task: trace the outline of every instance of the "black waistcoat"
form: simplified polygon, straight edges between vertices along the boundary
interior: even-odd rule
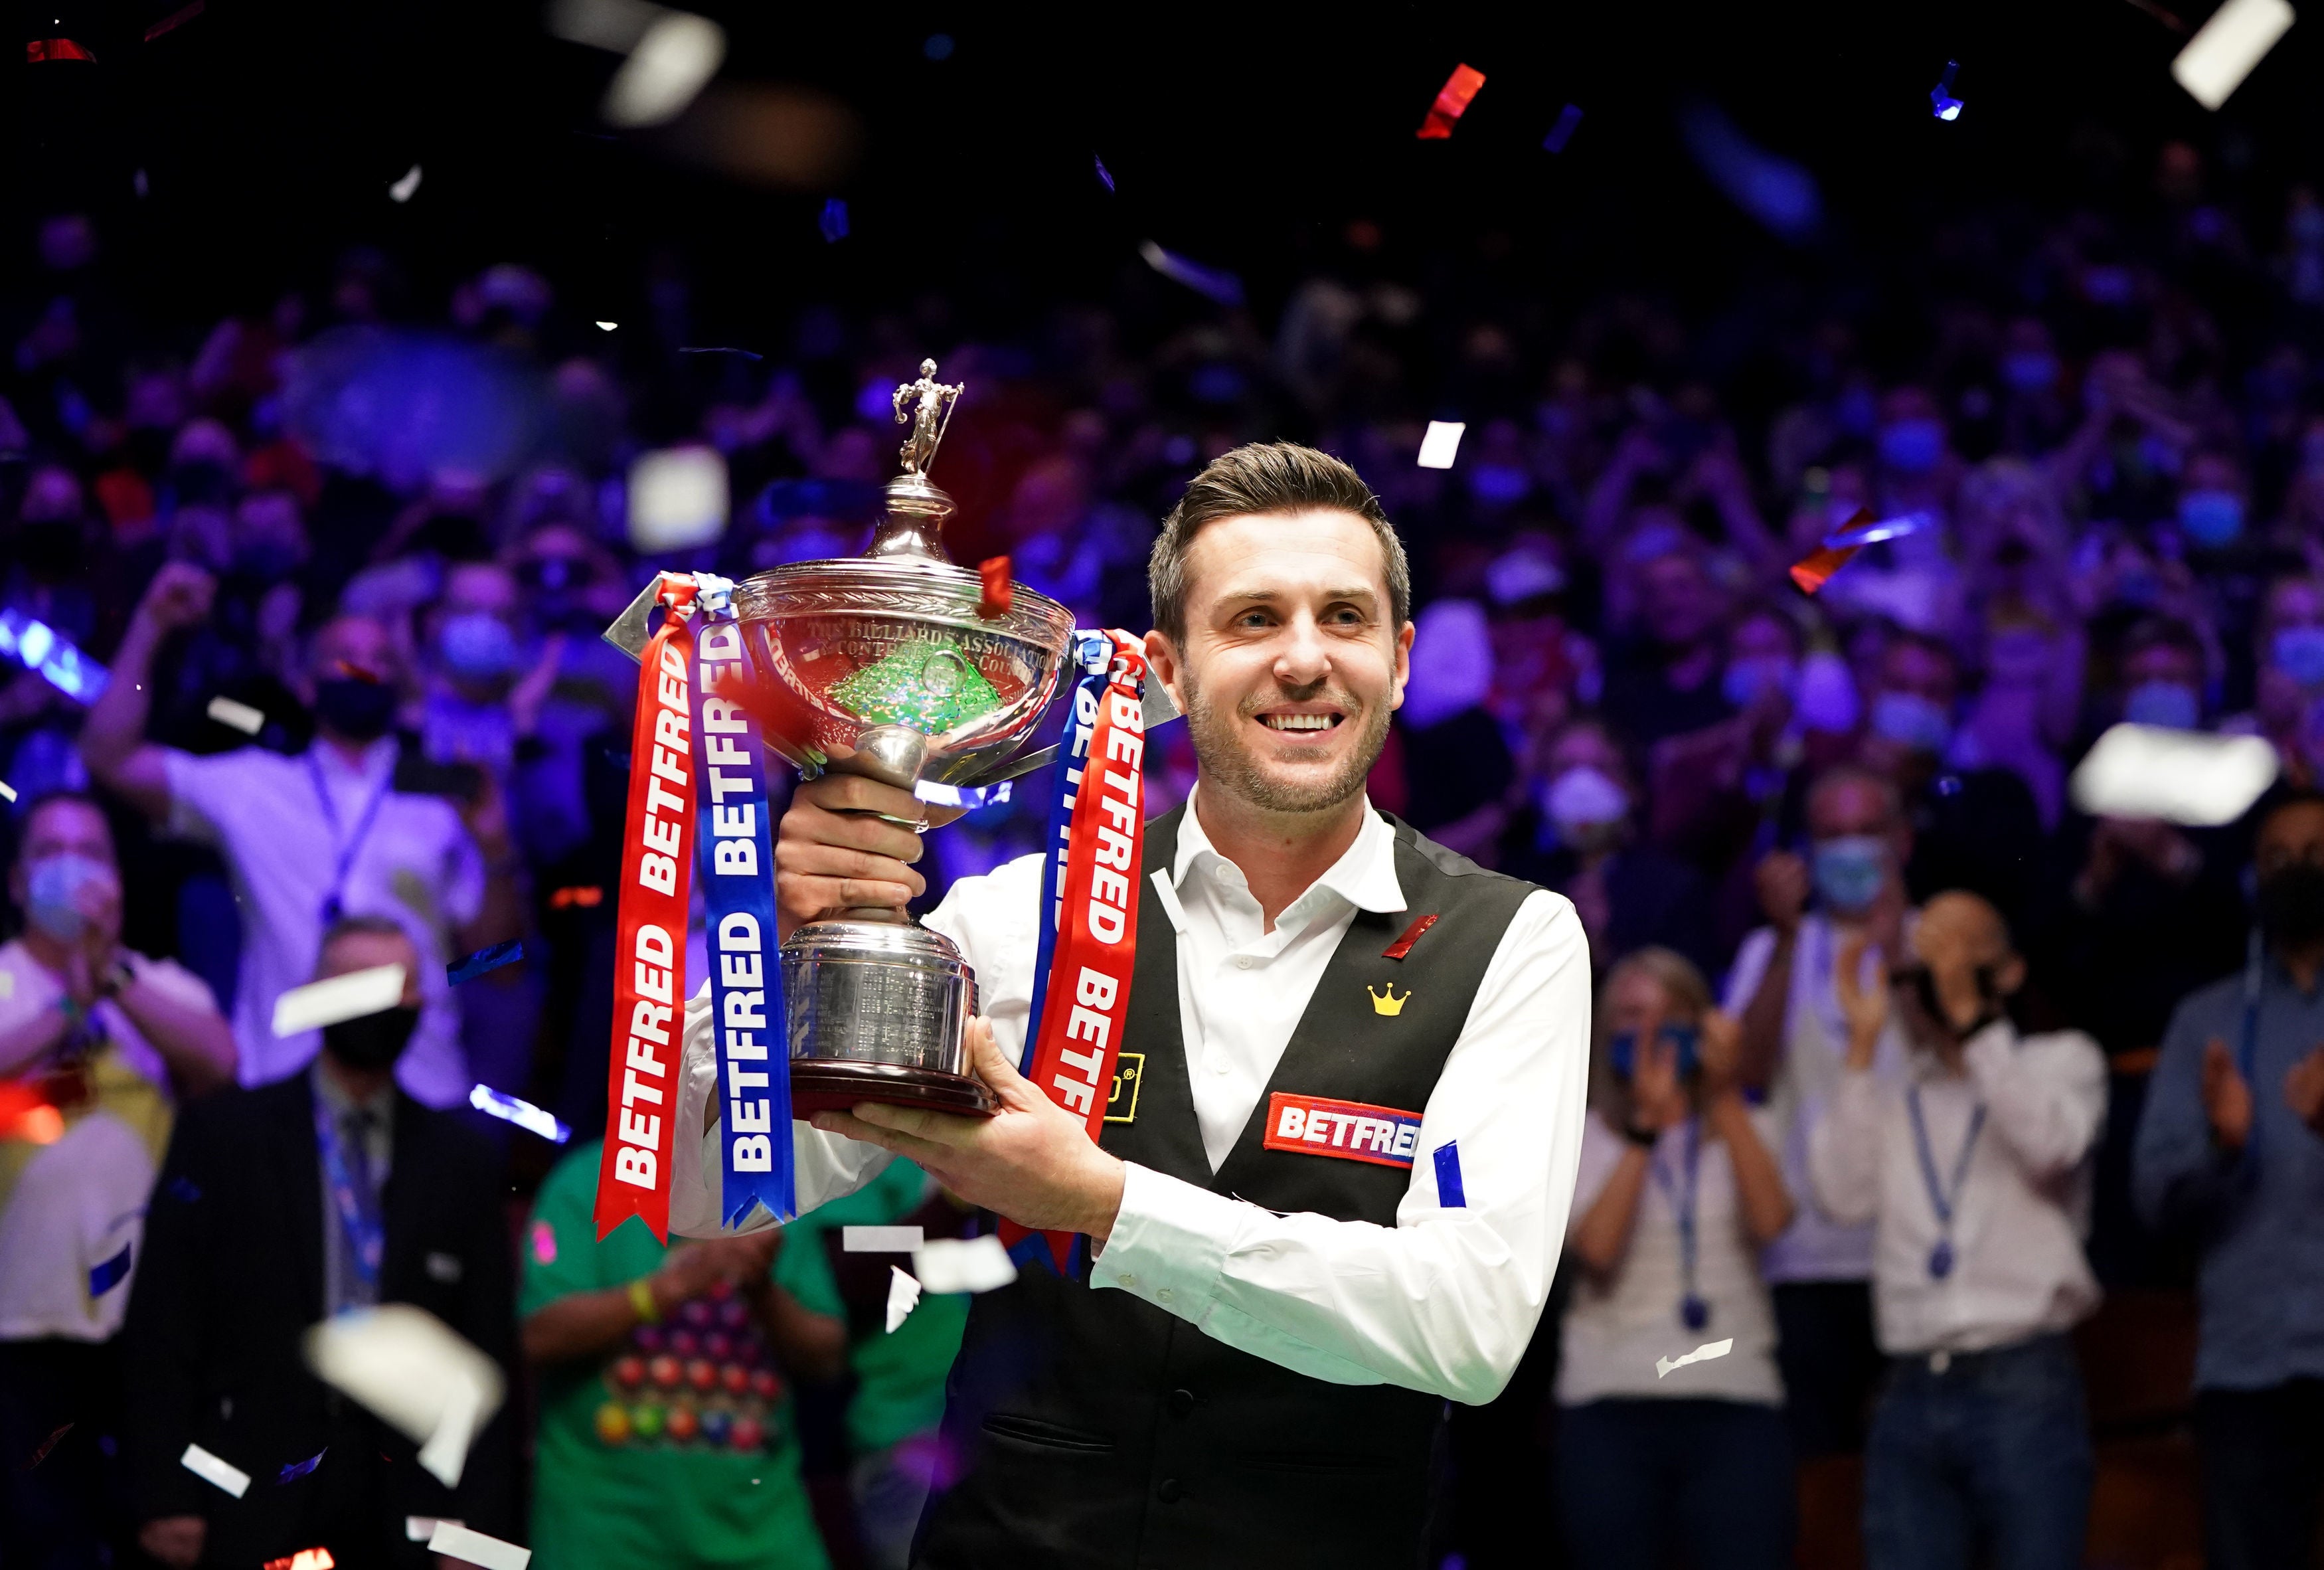
[[[946,1451],[961,1475],[924,1515],[914,1564],[922,1570],[1213,1570],[1416,1566],[1426,1513],[1429,1458],[1444,1405],[1442,1398],[1395,1386],[1330,1384],[1221,1344],[1185,1320],[1119,1289],[1096,1289],[1034,1268],[1008,1288],[978,1297],[947,1389]],[[1396,872],[1408,908],[1399,914],[1358,913],[1327,966],[1257,1107],[1217,1174],[1211,1173],[1193,1107],[1181,1025],[1175,931],[1149,875],[1174,864],[1180,812],[1148,825],[1136,963],[1121,1051],[1137,1072],[1133,1119],[1104,1125],[1102,1145],[1128,1161],[1269,1209],[1392,1226],[1411,1175],[1402,1168],[1263,1148],[1268,1095],[1279,1091],[1422,1112],[1502,936],[1532,886],[1480,869],[1394,820]],[[1425,913],[1440,917],[1401,961],[1382,953]],[[1132,1090],[1117,1080],[1116,1115]],[[1392,1016],[1376,1007],[1377,997],[1402,1004]]]

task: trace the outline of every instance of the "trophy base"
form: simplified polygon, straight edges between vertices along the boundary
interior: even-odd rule
[[[942,1071],[863,1061],[835,1059],[795,1059],[789,1067],[793,1115],[803,1117],[819,1111],[846,1112],[859,1103],[872,1102],[922,1108],[961,1115],[988,1116],[999,1111],[998,1098],[979,1080]]]

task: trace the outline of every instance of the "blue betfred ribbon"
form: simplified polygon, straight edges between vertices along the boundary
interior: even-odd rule
[[[1032,995],[1019,1067],[1020,1074],[1030,1074],[1059,925],[1073,817],[1093,727],[1110,681],[1113,650],[1111,642],[1102,632],[1075,631],[1070,648],[1071,664],[1079,672],[1073,687],[1071,709],[1052,771],[1047,878],[1039,912],[1038,939]]]
[[[728,600],[731,586],[704,577],[692,687],[692,732],[696,750],[698,880],[706,910],[712,1028],[723,1102],[721,1214],[725,1227],[739,1226],[760,1204],[779,1223],[796,1215],[788,1038],[773,890],[774,867],[765,751],[756,724],[740,705],[719,698],[711,690],[724,676],[742,677],[750,655]]]

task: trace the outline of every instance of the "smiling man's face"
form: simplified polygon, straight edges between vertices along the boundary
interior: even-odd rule
[[[1381,544],[1370,522],[1350,512],[1318,511],[1224,518],[1204,526],[1187,550],[1186,632],[1181,647],[1157,633],[1148,640],[1156,668],[1185,711],[1204,785],[1275,813],[1314,813],[1337,806],[1360,791],[1404,689],[1414,629],[1395,624]]]

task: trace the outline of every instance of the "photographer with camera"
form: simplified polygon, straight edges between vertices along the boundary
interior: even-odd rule
[[[1810,1165],[1816,1203],[1837,1222],[1875,1224],[1873,1278],[1877,1342],[1889,1361],[1867,1444],[1864,1534],[1871,1570],[1960,1566],[1980,1553],[2003,1565],[2073,1565],[2080,1560],[2094,1473],[2080,1375],[2067,1332],[2096,1309],[2101,1293],[2084,1255],[2093,1164],[2106,1106],[2106,1064],[2096,1043],[2078,1030],[2021,1037],[2005,1009],[2026,974],[1999,912],[1979,896],[1954,890],[1930,900],[1906,934],[1898,965],[1860,932],[1842,946],[1834,980],[1848,1025],[1847,1059],[1828,1114],[1810,1136]],[[1875,1050],[1895,1013],[1913,1048],[1904,1084],[1886,1086],[1873,1076]]]

